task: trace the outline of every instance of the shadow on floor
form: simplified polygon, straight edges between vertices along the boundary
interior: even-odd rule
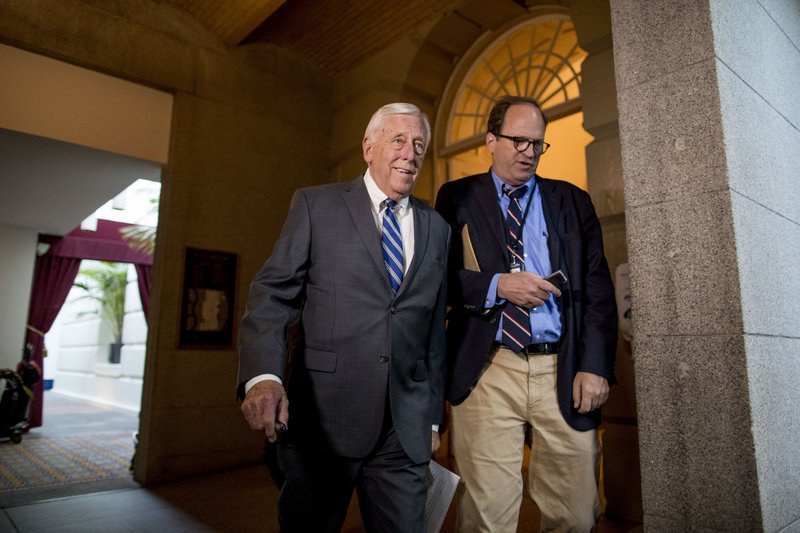
[[[147,488],[135,487],[126,489],[60,497],[0,509],[0,532],[113,532],[132,531],[219,532],[257,532],[270,533],[278,531],[275,513],[278,492],[265,466],[255,465],[246,468],[177,481]],[[91,432],[97,430],[96,424],[119,424],[123,430],[134,421],[133,429],[138,428],[138,414],[104,407],[98,415],[97,407],[87,402],[52,396],[56,400],[48,405],[49,396],[45,400],[45,426],[31,432],[30,438],[45,438],[49,435],[68,434],[70,430]],[[526,496],[521,509],[519,531],[538,532],[539,515],[535,505]],[[641,531],[641,526],[604,520],[598,525],[598,533],[616,533]],[[356,504],[352,505],[343,533],[355,533],[363,531]],[[441,531],[448,533],[453,531],[453,506]]]

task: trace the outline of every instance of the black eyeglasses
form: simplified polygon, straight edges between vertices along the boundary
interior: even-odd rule
[[[525,137],[514,137],[496,133],[492,133],[497,137],[506,139],[512,141],[514,148],[520,153],[527,151],[528,147],[533,146],[534,153],[537,155],[541,155],[547,151],[551,145],[541,140],[532,140]]]

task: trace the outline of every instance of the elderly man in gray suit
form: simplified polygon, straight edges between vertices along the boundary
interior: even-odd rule
[[[353,181],[300,189],[294,195],[284,227],[271,256],[252,281],[247,309],[240,328],[238,393],[246,421],[273,442],[280,433],[278,458],[286,477],[277,506],[282,532],[340,531],[355,488],[367,532],[419,532],[425,529],[426,476],[431,455],[439,446],[438,429],[444,410],[446,265],[451,229],[431,207],[409,195],[419,173],[431,135],[428,118],[413,104],[395,103],[380,108],[370,120],[361,145],[368,170]],[[286,328],[298,322],[300,345],[286,356]]]

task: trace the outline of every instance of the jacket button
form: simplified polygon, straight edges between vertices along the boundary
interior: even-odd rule
[[[382,363],[387,363],[389,359],[387,356],[383,355],[379,357],[379,361]]]
[[[390,309],[390,310],[392,314],[396,314],[398,312],[398,308],[396,306],[392,306]]]

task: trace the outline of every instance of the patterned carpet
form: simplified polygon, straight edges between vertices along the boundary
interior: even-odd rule
[[[128,431],[108,431],[70,436],[46,437],[35,435],[24,435],[21,443],[16,445],[6,440],[0,442],[0,508],[9,507],[42,500],[100,491],[136,487],[140,486],[133,481],[129,470],[134,448],[132,434]]]

